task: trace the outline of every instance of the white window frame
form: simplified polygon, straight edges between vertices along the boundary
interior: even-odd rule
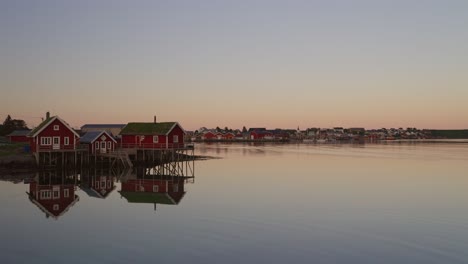
[[[64,145],[69,145],[69,137],[64,137]]]
[[[40,199],[42,200],[46,200],[51,199],[51,191],[49,190],[41,190],[40,193]]]
[[[173,192],[178,192],[179,190],[179,186],[177,185],[173,185]]]
[[[100,149],[100,145],[98,141],[96,141],[95,143],[95,147],[96,151],[98,149]]]
[[[59,131],[59,125],[54,125],[53,128],[54,131]]]
[[[157,185],[153,185],[153,192],[159,192],[159,186]]]
[[[40,145],[44,146],[48,146],[52,145],[52,138],[50,137],[41,137],[41,141],[40,139],[41,144]]]
[[[102,182],[101,180],[100,189],[106,189],[106,182],[104,179]]]
[[[58,187],[54,187],[52,191],[52,199],[60,199],[60,188]]]
[[[159,136],[155,135],[154,137],[153,135],[153,143],[159,143]]]
[[[69,196],[69,189],[64,189],[64,198],[68,198]]]
[[[113,142],[109,141],[107,143],[107,147],[110,151],[112,148],[112,143]]]
[[[108,180],[107,183],[107,188],[110,189],[112,185],[111,182],[111,180]]]
[[[178,135],[174,135],[173,138],[173,143],[179,143],[179,140]]]

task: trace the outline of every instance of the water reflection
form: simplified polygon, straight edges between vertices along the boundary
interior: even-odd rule
[[[51,217],[52,218],[57,219],[63,215],[74,205],[79,201],[79,196],[75,193],[77,189],[77,174],[63,171],[45,171],[37,173],[35,178],[29,180],[29,192],[27,192],[30,201],[37,206],[40,210],[44,212],[47,218]]]
[[[176,205],[180,203],[186,192],[184,187],[185,183],[194,182],[194,178],[192,177],[164,175],[159,174],[155,168],[136,168],[131,174],[127,174],[125,178],[122,178],[121,189],[119,192],[121,196],[126,199],[129,203],[145,203],[154,205],[154,210],[156,210],[157,204]]]
[[[99,198],[103,199],[107,198],[110,193],[116,189],[116,184],[115,186],[116,176],[111,176],[108,170],[94,168],[86,171],[84,174],[82,171],[81,178],[80,189],[84,191],[89,196],[95,198]]]
[[[20,175],[12,176],[7,180],[17,183],[24,180],[25,184],[30,185],[26,192],[29,199],[33,204],[45,214],[46,218],[58,219],[68,212],[80,199],[80,191],[93,199],[84,201],[95,201],[94,199],[106,200],[117,188],[119,193],[115,196],[126,200],[129,204],[140,203],[152,204],[156,211],[157,204],[172,205],[178,205],[186,194],[185,183],[194,183],[194,176],[186,176],[166,174],[161,174],[161,169],[157,167],[147,168],[147,166],[119,171],[114,168],[83,168],[79,170],[56,170],[40,171],[35,174],[24,176]]]

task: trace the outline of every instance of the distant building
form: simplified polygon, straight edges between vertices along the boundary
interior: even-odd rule
[[[84,134],[88,132],[106,131],[107,132],[113,136],[118,136],[123,128],[125,127],[125,124],[86,124],[81,127],[81,132]]]
[[[30,130],[16,130],[6,136],[12,144],[13,143],[25,143],[29,142],[28,134],[32,131]]]

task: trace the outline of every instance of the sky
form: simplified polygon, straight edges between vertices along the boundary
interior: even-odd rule
[[[252,127],[283,128],[332,127],[336,126],[373,128],[406,127],[449,129],[468,128],[468,1],[398,0],[387,1],[371,0],[337,1],[260,0],[238,1],[206,0],[129,1],[119,0],[42,1],[0,0],[0,117],[2,121],[9,113],[13,118],[24,119],[31,128],[38,125],[47,111],[59,116],[75,127],[88,123],[151,122],[156,114],[158,121],[177,121],[187,130],[216,126],[233,128]]]

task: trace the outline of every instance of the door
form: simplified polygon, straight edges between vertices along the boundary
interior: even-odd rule
[[[53,137],[53,149],[60,149],[60,137]]]
[[[106,153],[106,141],[102,141],[101,144],[100,149],[101,153]]]

